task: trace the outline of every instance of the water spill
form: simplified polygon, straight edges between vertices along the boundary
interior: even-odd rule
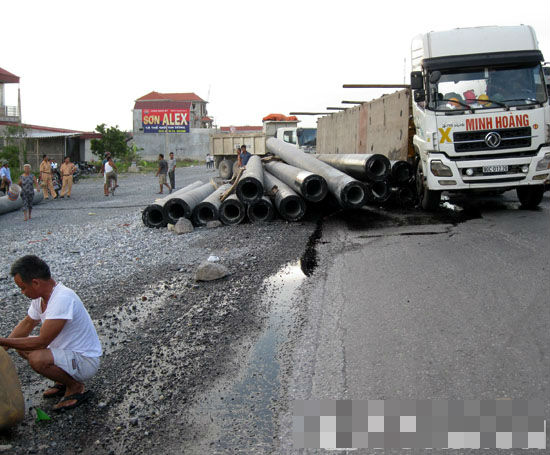
[[[316,227],[314,231],[309,238],[304,252],[300,260],[301,269],[306,276],[311,276],[318,264],[317,259],[317,254],[316,247],[318,242],[322,236],[322,219],[318,218],[316,223]]]
[[[285,266],[276,274],[266,280],[265,304],[271,309],[264,330],[259,337],[252,345],[246,362],[240,370],[236,380],[226,387],[219,387],[220,391],[206,396],[190,411],[195,421],[199,420],[208,427],[205,433],[202,445],[221,452],[237,448],[244,449],[244,445],[254,447],[255,451],[262,452],[271,448],[276,431],[275,418],[275,405],[280,397],[280,365],[278,357],[279,350],[288,337],[292,325],[295,312],[293,302],[296,291],[305,278],[298,261]]]

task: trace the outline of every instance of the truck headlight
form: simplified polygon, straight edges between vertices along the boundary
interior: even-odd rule
[[[542,159],[538,162],[536,167],[536,171],[541,171],[545,170],[550,169],[550,153],[546,153]]]
[[[451,168],[445,165],[439,160],[433,160],[435,161],[431,161],[430,167],[431,171],[434,176],[443,177],[452,177],[453,175]]]

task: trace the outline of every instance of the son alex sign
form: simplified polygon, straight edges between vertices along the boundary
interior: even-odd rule
[[[189,127],[190,109],[144,109],[142,112],[142,123],[144,133],[189,133]]]

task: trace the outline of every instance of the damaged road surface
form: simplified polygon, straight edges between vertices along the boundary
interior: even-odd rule
[[[324,223],[322,236],[317,245],[318,267],[304,288],[303,323],[295,341],[296,348],[288,359],[293,371],[287,381],[287,411],[280,416],[280,453],[292,453],[292,399],[488,399],[525,398],[543,400],[546,414],[550,416],[548,374],[550,367],[550,314],[549,310],[550,199],[546,193],[540,210],[520,211],[517,199],[508,193],[502,197],[474,202],[473,206],[449,205],[433,215],[374,213],[355,216],[334,217]],[[360,453],[379,453],[370,448]],[[321,450],[311,450],[306,453],[326,453]],[[498,454],[498,449],[483,452]]]

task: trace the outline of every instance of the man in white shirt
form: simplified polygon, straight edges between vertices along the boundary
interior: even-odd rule
[[[102,353],[101,345],[91,318],[75,292],[52,279],[48,265],[37,256],[27,255],[14,262],[9,272],[22,293],[32,300],[27,316],[16,326],[7,338],[0,338],[0,345],[6,349],[13,348],[22,356],[37,373],[55,381],[54,385],[44,392],[44,397],[63,396],[62,400],[55,406],[53,410],[64,410],[74,408],[89,398],[89,393],[83,383],[97,373]],[[31,332],[41,322],[42,326],[38,336],[30,336]]]

